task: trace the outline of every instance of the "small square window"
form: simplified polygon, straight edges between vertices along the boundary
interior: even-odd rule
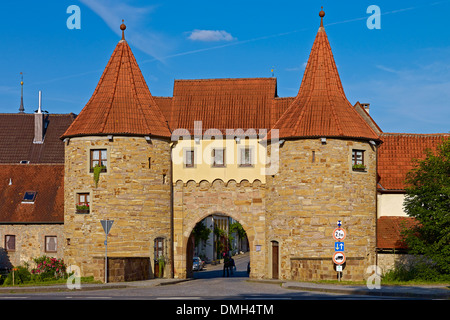
[[[5,235],[5,246],[4,246],[7,251],[15,251],[16,240],[16,236],[14,235]]]
[[[213,160],[213,167],[225,167],[225,149],[221,148],[223,149],[213,149],[213,156],[212,154]]]
[[[55,236],[45,236],[45,251],[48,252],[57,252],[57,237]]]
[[[34,203],[36,196],[37,192],[35,191],[26,191],[23,197],[22,202],[25,203]]]
[[[76,213],[89,213],[90,211],[90,194],[88,193],[79,193],[77,194]]]
[[[101,166],[103,167],[102,172],[106,172],[107,170],[107,150],[105,149],[92,149],[90,152],[90,171],[93,172],[93,168],[97,166]]]

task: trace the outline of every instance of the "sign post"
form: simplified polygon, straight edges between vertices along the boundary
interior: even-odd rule
[[[343,222],[339,220],[337,223],[338,227],[333,230],[333,237],[337,242],[334,243],[334,246],[335,252],[332,259],[333,261],[336,265],[336,270],[338,273],[338,280],[340,281],[342,269],[343,269],[342,266],[345,262],[346,258],[344,252],[344,242],[342,242],[346,237],[346,233],[345,229],[341,228]]]
[[[106,219],[108,220],[102,220],[100,221],[102,226],[105,233],[105,239],[104,243],[105,247],[105,283],[107,283],[107,237],[111,229],[114,220],[110,220]]]

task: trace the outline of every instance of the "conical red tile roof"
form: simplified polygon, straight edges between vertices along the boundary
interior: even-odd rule
[[[166,120],[152,96],[134,56],[127,42],[123,38],[117,45],[107,65],[91,98],[71,125],[61,138],[77,136],[114,134],[119,135],[150,135],[162,137],[170,137],[171,133]]]
[[[279,138],[325,137],[360,138],[379,140],[378,136],[354,108],[346,98],[328,39],[322,22],[314,42],[298,94],[287,110],[280,118],[272,129],[279,129]],[[320,17],[324,16],[323,10]]]

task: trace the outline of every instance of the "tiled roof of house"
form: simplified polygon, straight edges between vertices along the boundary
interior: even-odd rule
[[[116,135],[150,135],[162,137],[170,137],[171,133],[166,120],[151,94],[134,56],[127,42],[123,38],[117,45],[104,71],[92,96],[77,118],[61,138],[77,136],[118,134]]]
[[[64,165],[32,164],[24,165],[16,164],[12,165],[0,164],[0,223],[62,223],[64,220]],[[36,196],[33,203],[22,203],[26,191],[36,191]]]
[[[403,229],[411,227],[417,225],[416,219],[409,217],[387,216],[383,216],[378,218],[377,225],[377,248],[382,249],[406,249],[407,247],[404,242],[403,237],[401,233]]]
[[[328,39],[322,22],[315,39],[305,71],[299,91],[295,99],[272,129],[279,129],[279,138],[324,137],[331,137],[356,138],[378,140],[378,136],[375,132],[355,109],[346,98]],[[322,10],[320,14],[322,20],[324,14]]]
[[[44,163],[64,163],[64,144],[60,139],[60,137],[73,121],[76,115],[72,114],[50,114],[44,116],[44,121],[46,125],[43,144],[34,144],[34,114],[17,113],[15,114],[0,114],[0,163],[4,163],[17,164],[21,161],[30,161],[31,164]]]
[[[378,155],[378,173],[379,179],[377,188],[381,191],[404,190],[407,172],[413,168],[414,164],[413,159],[424,159],[426,155],[425,149],[435,150],[438,145],[442,143],[443,139],[450,138],[450,134],[418,134],[396,133],[382,133],[380,136],[383,142],[379,148]]]
[[[155,100],[163,113],[168,120],[172,131],[176,129],[187,129],[193,136],[194,132],[194,122],[201,121],[202,133],[209,129],[216,129],[225,134],[227,129],[244,129],[255,129],[258,134],[260,129],[270,130],[271,127],[286,110],[294,98],[277,98],[277,83],[276,78],[228,78],[221,79],[175,80],[174,84],[173,97],[155,97]]]

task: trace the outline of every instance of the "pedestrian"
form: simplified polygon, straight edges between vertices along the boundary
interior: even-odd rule
[[[227,274],[227,277],[229,277],[229,262],[230,264],[229,258],[226,254],[224,257],[223,277],[225,277],[225,270]]]
[[[235,263],[233,258],[230,258],[229,265],[230,271],[232,276],[233,274],[233,268],[235,271],[236,266],[235,268]]]

